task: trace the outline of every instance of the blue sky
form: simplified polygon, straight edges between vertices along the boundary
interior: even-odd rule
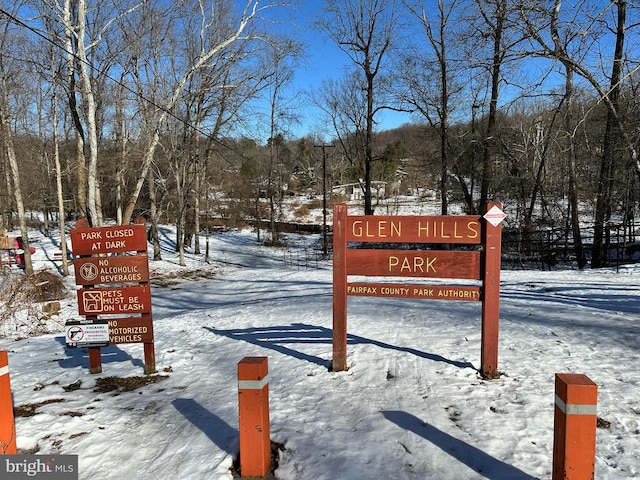
[[[303,63],[296,69],[294,83],[291,87],[292,96],[302,91],[310,93],[319,88],[324,80],[332,78],[337,79],[341,77],[345,69],[351,65],[347,56],[323,33],[312,25],[321,17],[324,0],[298,0],[298,9],[288,9],[288,13],[292,14],[294,18],[290,23],[282,24],[278,27],[305,44]],[[302,136],[308,133],[322,132],[325,128],[321,111],[311,104],[302,109],[302,126],[296,129],[295,135]],[[375,118],[379,123],[376,130],[384,130],[394,128],[411,121],[410,115],[388,111],[379,113]],[[333,135],[330,130],[326,135]]]

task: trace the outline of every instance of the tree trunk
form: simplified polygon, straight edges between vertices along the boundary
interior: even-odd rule
[[[86,57],[85,42],[86,0],[78,0],[78,33],[76,39],[76,54],[78,58],[79,72],[81,83],[81,92],[85,114],[85,119],[87,131],[87,140],[89,151],[89,158],[87,174],[88,195],[87,199],[90,224],[98,227],[102,226],[102,217],[97,168],[98,160],[98,146],[96,112],[95,98],[92,88],[93,83],[86,66],[90,63]]]
[[[566,72],[565,92],[566,104],[565,128],[566,140],[567,158],[569,174],[569,197],[570,219],[571,226],[576,259],[579,268],[582,269],[586,266],[586,258],[583,245],[580,227],[579,214],[578,189],[577,180],[578,178],[576,166],[573,126],[573,70],[565,64]]]
[[[364,185],[365,189],[364,196],[364,215],[374,215],[374,210],[372,203],[371,178],[371,172],[373,157],[372,153],[374,113],[373,109],[374,95],[373,75],[365,67],[365,73],[367,77],[367,102],[366,125],[365,148],[365,166]],[[368,64],[368,59],[365,63]]]
[[[149,238],[153,244],[153,260],[156,261],[162,260],[158,232],[157,196],[155,183],[154,172],[151,167],[148,172],[148,188],[150,200],[150,217],[151,223],[149,233]]]
[[[440,188],[441,200],[441,215],[448,215],[448,180],[449,158],[449,108],[449,80],[447,43],[445,40],[447,25],[447,21],[442,4],[438,1],[439,15],[439,34],[440,42],[438,51],[438,42],[433,39],[429,39],[437,53],[440,67],[440,80],[441,94],[440,99],[441,103],[440,107],[441,113],[440,137],[441,157]]]
[[[484,148],[483,168],[482,173],[480,199],[480,210],[484,209],[489,199],[489,190],[493,183],[494,170],[493,163],[493,151],[495,143],[495,136],[497,113],[497,104],[499,95],[500,77],[502,58],[502,38],[504,31],[504,25],[506,14],[506,0],[501,0],[496,11],[495,22],[495,27],[492,33],[494,38],[493,49],[492,75],[491,80],[491,94],[487,124],[487,130],[483,144]]]
[[[196,159],[195,168],[194,191],[195,192],[194,197],[193,205],[194,213],[194,252],[197,256],[201,253],[200,244],[200,237],[199,233],[201,228],[200,223],[200,175],[201,175],[199,163]]]
[[[126,166],[127,152],[127,134],[125,116],[125,103],[123,89],[119,87],[117,91],[115,102],[115,138],[117,147],[119,151],[119,157],[116,169],[116,190],[115,194],[116,208],[116,220],[118,225],[122,225],[123,219],[123,196],[124,174]],[[124,72],[121,76],[121,84],[124,84]]]
[[[76,207],[81,218],[87,218],[87,178],[86,165],[84,151],[84,131],[81,120],[81,116],[76,98],[75,59],[73,45],[73,41],[74,35],[71,26],[71,0],[65,0],[63,10],[63,23],[65,31],[65,40],[67,83],[67,92],[69,104],[69,111],[75,128],[76,164],[77,196]]]
[[[180,167],[176,174],[176,219],[176,251],[179,256],[179,266],[185,266],[184,245],[184,241],[186,218],[186,213],[184,193],[184,175],[180,175]]]
[[[56,177],[56,186],[59,224],[60,238],[60,243],[62,266],[62,273],[65,277],[69,276],[68,257],[66,238],[64,200],[62,184],[62,171],[60,161],[59,149],[57,104],[58,100],[57,90],[54,85],[52,99],[51,125],[54,151],[54,158]],[[52,50],[51,57],[51,69],[52,77],[55,77],[55,55]]]
[[[11,199],[13,195],[12,177],[10,171],[10,167],[5,168],[5,176],[4,180],[6,183],[6,197],[7,201],[6,206],[6,214],[5,223],[3,223],[3,227],[8,231],[12,231],[14,227],[13,218],[13,203]]]
[[[2,133],[2,141],[9,163],[13,180],[13,187],[24,250],[25,273],[28,275],[33,275],[33,269],[30,250],[24,204],[21,188],[19,167],[13,142],[13,135],[11,129],[9,117],[9,111],[8,90],[4,67],[0,58],[0,73],[2,82],[0,96],[0,130]]]
[[[606,122],[596,200],[596,207],[594,229],[594,240],[592,254],[592,267],[596,268],[608,265],[606,256],[607,252],[606,243],[608,238],[607,225],[611,215],[611,197],[614,184],[613,175],[615,171],[616,158],[616,139],[621,131],[618,121],[620,84],[623,63],[626,15],[626,0],[620,0],[616,2],[618,9],[615,50],[610,81],[609,99]]]

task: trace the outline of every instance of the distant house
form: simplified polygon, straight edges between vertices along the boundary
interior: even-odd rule
[[[343,196],[348,196],[350,200],[356,201],[358,200],[362,200],[364,196],[362,189],[359,183],[351,183],[334,186],[331,191],[335,194]],[[371,184],[372,197],[379,200],[386,198],[387,182],[381,181],[372,181]]]

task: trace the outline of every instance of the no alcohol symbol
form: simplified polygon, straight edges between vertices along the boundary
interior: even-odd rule
[[[98,270],[97,266],[91,263],[84,263],[81,267],[79,272],[82,278],[88,281],[94,280],[98,275]]]

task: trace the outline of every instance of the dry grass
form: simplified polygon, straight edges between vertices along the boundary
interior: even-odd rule
[[[60,276],[47,270],[41,270],[29,275],[10,271],[0,270],[0,326],[4,328],[0,332],[0,337],[5,336],[7,329],[19,327],[25,329],[25,334],[30,336],[46,333],[46,322],[59,311],[59,307],[41,305],[47,302],[55,302],[64,299],[68,296],[68,292]]]
[[[298,207],[296,209],[294,213],[295,218],[302,219],[304,219],[308,217],[310,213],[310,209],[308,205],[305,204]]]
[[[36,415],[36,411],[39,407],[50,404],[64,402],[65,399],[58,398],[56,399],[50,399],[39,403],[27,404],[14,407],[14,415],[17,419],[17,417],[30,417]]]
[[[118,377],[115,376],[99,378],[96,379],[96,387],[93,392],[103,393],[115,391],[116,393],[123,392],[132,391],[138,388],[164,380],[168,379],[169,377],[165,375],[150,375],[152,376]]]
[[[0,300],[7,302],[45,302],[64,299],[67,295],[67,290],[60,276],[48,270],[41,270],[35,272],[31,275],[18,274],[2,271],[2,286],[0,292]]]

